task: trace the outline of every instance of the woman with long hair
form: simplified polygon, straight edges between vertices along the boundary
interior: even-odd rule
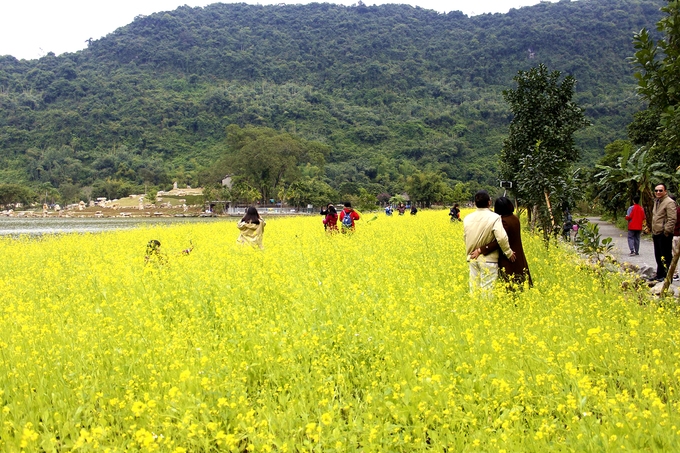
[[[238,222],[237,227],[240,231],[240,235],[236,241],[242,244],[248,244],[253,246],[257,246],[261,249],[263,249],[263,237],[264,227],[266,222],[260,216],[256,208],[252,206],[247,208],[246,212],[242,219]]]
[[[521,227],[519,218],[514,213],[514,206],[511,200],[506,197],[499,197],[494,204],[494,212],[501,216],[503,226],[508,236],[511,248],[515,253],[516,257],[514,261],[511,261],[505,257],[499,257],[499,275],[504,281],[519,285],[522,285],[526,280],[531,288],[533,285],[522,243],[521,236]]]

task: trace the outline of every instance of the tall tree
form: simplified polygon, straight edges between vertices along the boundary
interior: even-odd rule
[[[646,115],[637,115],[630,129],[634,131],[642,129],[634,124],[644,121],[654,123],[658,117],[658,134],[652,134],[649,138],[654,143],[646,143],[652,146],[652,151],[675,169],[680,165],[680,2],[676,0],[668,0],[667,5],[660,9],[665,14],[657,24],[657,30],[665,35],[657,41],[653,39],[647,29],[643,29],[633,37],[636,51],[632,59],[637,68],[635,75],[638,81],[638,91],[649,104]]]
[[[5,207],[13,206],[19,203],[27,204],[37,200],[37,195],[31,188],[16,184],[0,184],[0,206]]]
[[[316,206],[324,206],[337,199],[337,193],[333,190],[331,186],[317,178],[313,178],[303,177],[292,184],[288,192],[288,200],[293,206],[300,207],[304,207],[309,204]]]
[[[259,190],[262,200],[268,200],[277,196],[280,191],[285,199],[285,191],[296,181],[301,177],[300,165],[308,163],[319,165],[323,165],[325,157],[329,152],[329,148],[319,143],[306,141],[287,133],[283,133],[267,128],[241,128],[235,125],[231,125],[227,129],[228,142],[231,146],[230,154],[227,158],[227,168],[233,175],[236,182],[246,182]]]
[[[527,71],[520,71],[514,79],[518,88],[503,91],[503,97],[509,105],[514,116],[510,125],[509,135],[504,141],[500,157],[500,176],[504,180],[513,182],[512,191],[520,201],[535,208],[536,213],[540,214],[543,206],[545,215],[539,215],[546,231],[550,232],[556,223],[556,214],[552,206],[556,204],[562,205],[570,188],[568,182],[572,164],[579,159],[579,154],[574,145],[573,133],[588,125],[582,110],[572,101],[576,79],[571,76],[565,76],[560,82],[561,75],[559,71],[549,72],[545,65],[541,64]]]
[[[443,201],[446,196],[450,194],[451,190],[445,182],[441,174],[433,172],[417,172],[407,178],[406,187],[412,203],[420,203],[429,208],[432,203]]]

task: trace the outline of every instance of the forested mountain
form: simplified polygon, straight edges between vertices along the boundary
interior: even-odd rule
[[[20,61],[10,56],[0,57],[0,182],[59,188],[66,199],[76,197],[80,187],[94,187],[95,192],[118,190],[123,193],[145,183],[162,187],[174,180],[195,185],[213,182],[224,169],[215,165],[227,150],[226,127],[231,124],[272,128],[330,147],[324,167],[308,173],[324,180],[342,194],[356,194],[361,186],[373,194],[403,191],[404,178],[418,169],[445,173],[449,183],[472,181],[474,185],[496,185],[498,154],[511,117],[500,91],[513,87],[513,75],[541,63],[577,78],[577,100],[593,125],[577,137],[586,166],[601,156],[605,145],[624,136],[633,113],[641,108],[630,63],[633,34],[644,27],[654,28],[665,0],[564,0],[511,10],[507,13],[468,17],[459,12],[444,14],[404,5],[346,7],[327,4],[284,6],[254,6],[242,4],[215,4],[202,8],[181,7],[174,11],[141,16],[79,52]]]

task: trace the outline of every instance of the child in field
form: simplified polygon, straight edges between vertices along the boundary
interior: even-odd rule
[[[167,259],[161,250],[161,245],[160,241],[154,239],[149,241],[146,248],[145,263],[146,264],[153,262],[157,264],[165,264],[167,261]]]
[[[247,210],[243,218],[238,222],[237,226],[241,233],[236,241],[242,244],[248,244],[253,246],[257,245],[261,249],[263,249],[263,235],[264,227],[266,222],[260,217],[256,208],[252,206],[247,209]]]

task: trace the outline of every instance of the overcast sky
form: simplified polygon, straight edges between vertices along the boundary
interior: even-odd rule
[[[217,2],[198,0],[123,0],[109,1],[87,0],[2,0],[0,11],[0,55],[12,55],[19,59],[32,59],[39,58],[51,51],[58,55],[67,52],[74,52],[85,48],[87,38],[98,39],[133,21],[137,15],[148,15],[155,12],[173,10],[182,5],[203,6]],[[497,12],[504,13],[511,9],[537,4],[540,0],[412,0],[408,1],[364,0],[365,5],[392,3],[405,3],[442,12],[458,10],[468,15]],[[268,0],[262,1],[244,0],[245,3],[258,4],[299,4],[312,2],[305,0]],[[359,0],[335,0],[327,3],[350,5],[355,4]]]

